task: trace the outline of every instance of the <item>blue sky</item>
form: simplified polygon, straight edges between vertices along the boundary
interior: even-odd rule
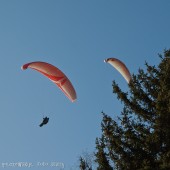
[[[0,111],[1,115],[0,124],[0,132],[1,136],[0,145],[0,169],[2,169],[2,163],[30,162],[35,165],[30,169],[39,169],[43,167],[37,165],[38,162],[62,162],[65,166],[65,170],[75,169],[78,158],[84,151],[93,152],[95,149],[95,141],[96,137],[100,137],[101,131],[100,123],[102,119],[101,110],[114,118],[119,115],[122,108],[120,103],[112,92],[112,81],[115,80],[124,91],[128,90],[127,83],[119,73],[108,64],[102,61],[107,58],[114,57],[123,61],[127,66],[132,74],[136,74],[139,68],[144,68],[145,61],[152,65],[159,64],[158,53],[162,53],[164,49],[170,48],[170,24],[169,20],[170,14],[170,1],[166,0],[162,1],[158,0],[128,1],[118,0],[88,0],[84,1],[78,0],[0,0],[0,66],[1,82],[0,86],[1,92],[0,98],[1,104]],[[33,61],[43,61],[51,63],[60,69],[68,76],[75,88],[77,93],[77,102],[71,103],[65,96],[55,85],[46,78],[33,70],[22,71],[21,66],[26,63]],[[42,128],[37,127],[41,121],[43,116],[50,116],[50,123]],[[58,169],[60,168],[47,166],[43,169]],[[7,166],[6,169],[19,169]]]

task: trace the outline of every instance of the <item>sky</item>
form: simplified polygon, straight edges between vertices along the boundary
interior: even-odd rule
[[[170,24],[169,20],[170,16],[170,1],[166,0],[162,1],[158,0],[127,1],[119,0],[88,0],[84,1],[80,0],[0,0],[0,72],[1,76],[0,91],[1,89],[0,98],[1,103],[0,112],[1,116],[0,123],[0,169],[12,170],[19,169],[28,169],[30,165],[32,169],[63,169],[64,164],[64,170],[77,170],[79,157],[85,152],[91,153],[95,151],[95,139],[101,135],[101,125],[102,117],[101,112],[103,111],[116,120],[120,114],[122,109],[122,104],[117,99],[116,95],[112,93],[112,81],[115,80],[124,91],[128,91],[128,86],[125,80],[111,65],[104,63],[104,59],[112,57],[117,58],[125,63],[131,74],[137,74],[139,68],[145,69],[145,60],[151,65],[157,65],[160,61],[158,54],[162,54],[165,49],[170,49]],[[73,84],[77,94],[77,99],[74,103],[70,102],[60,89],[45,77],[39,73],[30,69],[24,71],[20,69],[23,64],[34,61],[43,61],[54,65],[64,72]],[[42,120],[43,116],[47,116],[51,119],[48,124],[40,129],[39,125]]]

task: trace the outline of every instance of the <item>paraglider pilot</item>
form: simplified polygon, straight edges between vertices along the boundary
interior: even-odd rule
[[[49,119],[50,118],[47,117],[43,118],[43,120],[41,124],[39,126],[41,127],[46,124],[48,123]]]

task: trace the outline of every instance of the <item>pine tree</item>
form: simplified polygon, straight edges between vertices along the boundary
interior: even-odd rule
[[[80,166],[79,164],[80,170],[90,170],[89,167],[89,166],[85,159],[81,157],[80,156],[79,162],[80,160]]]
[[[96,158],[96,162],[97,162],[99,166],[98,166],[97,170],[112,170],[114,169],[110,166],[109,161],[107,157],[108,157],[104,150],[105,149],[104,138],[101,138],[99,142],[98,138],[96,141],[96,147],[98,150],[99,151],[95,154]]]
[[[80,170],[93,170],[93,166],[94,168],[93,163],[94,161],[93,154],[91,154],[87,152],[83,152],[82,156],[80,156],[79,161],[79,166]]]
[[[103,113],[103,119],[101,124],[102,130],[102,137],[96,140],[96,161],[98,165],[98,170],[113,170],[111,169],[120,170],[166,170],[170,169],[170,50],[165,50],[163,56],[159,55],[161,61],[158,66],[151,66],[147,63],[145,63],[147,70],[139,69],[138,75],[133,75],[129,85],[129,92],[123,92],[115,81],[113,83],[113,93],[115,93],[120,101],[124,104],[123,110],[119,118],[119,122],[114,121],[111,117]]]

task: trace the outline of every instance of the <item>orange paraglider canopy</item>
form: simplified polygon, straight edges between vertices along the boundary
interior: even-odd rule
[[[73,102],[76,100],[77,96],[76,97],[76,92],[72,84],[65,74],[60,70],[56,67],[48,63],[44,62],[36,61],[38,62],[33,62],[25,64],[21,67],[22,70],[26,70],[28,68],[34,69],[42,74],[47,77],[59,87],[69,99]]]

